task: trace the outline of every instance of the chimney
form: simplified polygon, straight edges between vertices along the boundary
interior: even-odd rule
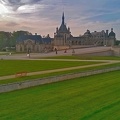
[[[106,30],[106,37],[108,37],[108,30]]]
[[[113,31],[113,28],[111,28],[111,31]]]

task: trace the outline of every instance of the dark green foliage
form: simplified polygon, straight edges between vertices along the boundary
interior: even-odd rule
[[[6,46],[8,48],[15,47],[17,38],[22,35],[27,35],[32,34],[27,31],[14,31],[12,34],[11,32],[7,32],[1,31],[0,34],[0,51],[6,51]],[[10,49],[9,48],[9,50],[10,50]]]
[[[120,45],[120,40],[117,40],[115,43],[115,45]]]
[[[10,46],[14,47],[16,45],[16,41],[19,36],[27,35],[32,34],[27,31],[16,31],[15,33],[15,30],[12,34],[10,42]]]
[[[10,42],[11,34],[12,33],[6,32],[1,31],[0,34],[0,50],[5,50],[5,46],[6,47],[10,46]]]

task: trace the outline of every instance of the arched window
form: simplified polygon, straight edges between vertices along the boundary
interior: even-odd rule
[[[22,52],[22,47],[20,45],[20,52]]]
[[[65,42],[66,44],[67,37],[66,33],[65,36]]]
[[[81,41],[80,40],[78,44],[81,45]]]
[[[73,40],[72,42],[72,46],[74,44]]]
[[[76,40],[76,46],[78,42]]]

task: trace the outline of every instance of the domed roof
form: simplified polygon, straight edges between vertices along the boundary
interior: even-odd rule
[[[109,36],[115,36],[115,34],[112,30],[109,34]]]
[[[88,29],[84,34],[84,35],[88,35],[86,36],[91,35],[90,31]]]
[[[113,28],[112,28],[110,33],[109,34],[109,38],[111,36],[115,37],[116,34],[113,32]]]

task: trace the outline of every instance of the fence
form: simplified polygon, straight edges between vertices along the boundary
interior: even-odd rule
[[[13,91],[16,90],[27,88],[40,85],[51,83],[60,81],[67,80],[80,77],[88,76],[97,74],[109,72],[117,70],[120,70],[120,67],[113,67],[115,68],[110,68],[97,70],[93,70],[85,72],[75,73],[68,74],[57,76],[50,77],[48,78],[43,78],[34,80],[30,80],[22,82],[18,82],[9,84],[0,85],[0,93]]]

